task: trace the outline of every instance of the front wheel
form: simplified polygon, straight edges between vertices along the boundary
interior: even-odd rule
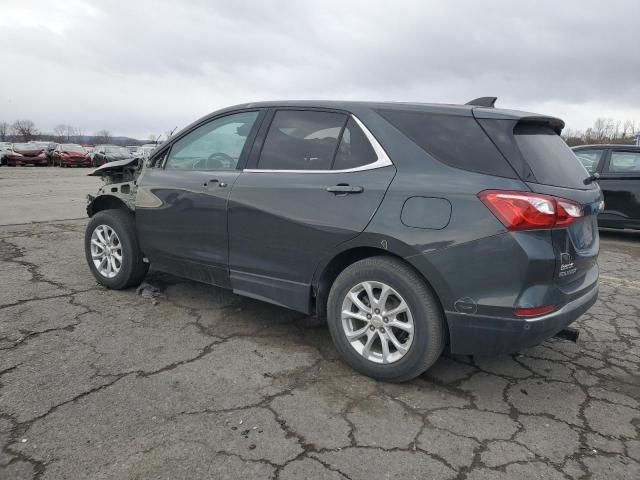
[[[139,285],[148,271],[149,264],[144,262],[142,253],[140,251],[135,230],[135,221],[132,213],[124,210],[105,210],[99,212],[92,217],[87,226],[85,233],[85,256],[91,272],[99,283],[111,289],[122,289]]]
[[[328,296],[327,317],[330,332],[337,350],[350,366],[361,373],[380,380],[392,382],[401,382],[409,380],[423,373],[440,357],[445,345],[445,331],[443,314],[434,293],[420,276],[409,266],[399,259],[388,257],[371,257],[357,262],[346,268],[336,279]]]

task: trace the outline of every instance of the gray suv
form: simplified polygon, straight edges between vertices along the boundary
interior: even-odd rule
[[[456,354],[511,352],[536,344],[564,329],[597,301],[599,242],[595,219],[602,206],[601,190],[559,136],[564,124],[554,117],[493,108],[494,99],[479,99],[464,105],[333,102],[274,102],[245,104],[218,111],[193,123],[162,146],[147,160],[131,159],[111,162],[92,172],[106,181],[96,196],[89,196],[85,249],[88,265],[99,283],[117,290],[139,284],[150,267],[326,319],[336,348],[348,365],[373,378],[396,382],[412,379],[430,367],[446,348]]]

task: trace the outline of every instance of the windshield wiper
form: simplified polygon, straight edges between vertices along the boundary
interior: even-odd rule
[[[582,181],[586,185],[588,185],[599,179],[600,177],[599,173],[594,173]]]

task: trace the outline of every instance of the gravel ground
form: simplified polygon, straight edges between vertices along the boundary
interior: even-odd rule
[[[150,299],[133,291],[109,291],[97,285],[85,265],[81,240],[86,219],[60,220],[82,216],[83,196],[95,189],[96,181],[65,169],[0,169],[0,279],[0,479],[256,478],[393,479],[640,479],[640,236],[602,234],[600,301],[576,323],[581,333],[577,344],[555,339],[515,355],[487,358],[443,357],[427,374],[402,386],[380,383],[354,373],[338,359],[325,326],[316,326],[301,314],[152,271],[147,281],[160,289],[161,296]],[[20,201],[7,208],[9,186],[22,194]],[[37,192],[55,176],[45,199]],[[67,206],[33,212],[43,203]],[[77,188],[62,188],[67,175]]]

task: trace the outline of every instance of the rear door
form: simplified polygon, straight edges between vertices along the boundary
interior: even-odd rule
[[[629,228],[640,228],[640,150],[621,148],[610,149],[607,154],[599,183],[603,191],[605,204],[605,208],[600,218],[600,225],[606,227]]]
[[[337,245],[354,237],[364,230],[380,204],[396,171],[381,147],[358,120],[345,112],[318,110],[280,109],[272,112],[263,132],[254,146],[250,167],[243,172],[234,185],[229,201],[230,274],[231,286],[235,291],[308,313],[310,307],[311,279],[320,259]]]

